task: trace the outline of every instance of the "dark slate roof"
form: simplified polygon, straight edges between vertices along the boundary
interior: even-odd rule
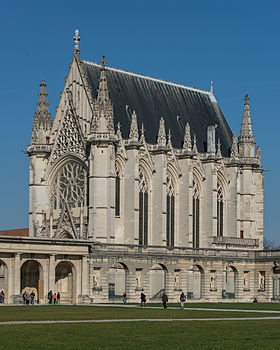
[[[143,122],[144,124],[146,141],[155,145],[157,138],[160,117],[164,117],[165,121],[166,133],[171,129],[172,141],[173,146],[177,148],[181,148],[183,143],[184,129],[187,122],[190,124],[192,138],[195,132],[197,139],[197,145],[199,152],[205,152],[207,148],[206,144],[207,140],[207,127],[211,125],[218,125],[216,132],[216,138],[221,140],[221,149],[224,156],[228,156],[232,141],[232,133],[223,115],[213,94],[207,91],[197,89],[125,71],[109,67],[106,67],[106,72],[110,97],[113,103],[114,109],[115,127],[120,121],[122,134],[124,138],[128,138],[130,123],[130,116],[132,111],[136,110],[139,132]],[[92,90],[92,94],[94,98],[96,97],[100,74],[100,65],[92,62],[83,61],[83,69],[86,74],[88,84]]]

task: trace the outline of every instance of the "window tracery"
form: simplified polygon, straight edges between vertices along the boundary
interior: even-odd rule
[[[217,185],[217,236],[223,236],[223,227],[224,209],[224,198],[223,189],[220,182],[218,180]]]
[[[198,248],[199,246],[199,230],[200,212],[200,195],[198,185],[196,180],[193,180],[193,247]]]
[[[175,201],[174,188],[174,184],[172,178],[168,175],[166,179],[166,236],[167,246],[174,246],[174,241],[175,221]]]
[[[73,161],[68,161],[63,167],[59,169],[52,182],[51,187],[51,207],[54,209],[62,209],[66,201],[70,208],[85,206],[87,189],[87,171],[82,165],[77,162]]]
[[[148,243],[148,184],[147,179],[145,174],[141,168],[139,168],[139,245],[147,245]]]

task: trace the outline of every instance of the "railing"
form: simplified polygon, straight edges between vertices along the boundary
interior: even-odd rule
[[[244,238],[231,237],[219,236],[215,236],[211,237],[211,242],[212,244],[221,245],[227,245],[243,247],[258,247],[259,245],[259,241],[258,239]]]

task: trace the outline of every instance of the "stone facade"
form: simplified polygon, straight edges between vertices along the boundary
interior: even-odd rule
[[[155,131],[155,120],[151,120],[148,125],[140,124],[137,110],[132,112],[125,106],[129,120],[124,126],[129,131],[126,136],[116,111],[117,99],[112,102],[107,76],[108,69],[117,72],[121,71],[105,67],[104,57],[100,65],[83,61],[80,57],[78,33],[76,31],[74,55],[54,120],[49,114],[45,81],[41,83],[38,107],[34,117],[31,142],[26,151],[30,159],[29,208],[29,238],[1,238],[0,273],[8,302],[18,302],[23,291],[35,288],[40,302],[46,302],[47,290],[60,291],[65,302],[103,302],[119,300],[125,291],[130,301],[138,301],[142,291],[150,301],[159,300],[162,292],[166,291],[170,301],[177,301],[182,290],[190,300],[216,301],[221,300],[249,301],[253,298],[264,300],[277,299],[280,294],[277,271],[279,255],[274,252],[263,252],[263,172],[259,145],[256,149],[249,108],[249,98],[246,94],[240,136],[231,135],[224,125],[213,91],[204,91],[174,84],[179,89],[186,89],[194,95],[203,95],[215,116],[223,122],[218,126],[211,122],[204,131],[205,151],[200,148],[203,143],[192,130],[192,123],[182,124],[178,115],[177,120],[183,136],[181,148],[172,145],[178,143],[179,132],[173,134],[165,127],[171,121],[162,117],[157,122]],[[86,68],[91,65],[100,70],[98,88],[94,93]],[[158,133],[156,142],[149,142],[151,131]],[[229,153],[222,140],[232,139]],[[133,73],[121,72],[141,79],[151,79]],[[173,84],[157,80],[167,88]],[[198,112],[204,121],[204,112]],[[222,137],[217,139],[218,131]]]

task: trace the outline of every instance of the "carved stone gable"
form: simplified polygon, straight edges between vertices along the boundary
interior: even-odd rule
[[[66,202],[65,203],[63,210],[62,208],[61,214],[58,220],[58,222],[57,229],[55,234],[55,238],[71,238],[75,239],[77,238],[77,234],[74,220],[70,209]]]
[[[62,120],[54,146],[51,156],[50,164],[54,163],[59,157],[67,153],[75,154],[85,158],[85,147],[81,132],[78,123],[77,119],[73,113],[70,109],[68,109]]]

